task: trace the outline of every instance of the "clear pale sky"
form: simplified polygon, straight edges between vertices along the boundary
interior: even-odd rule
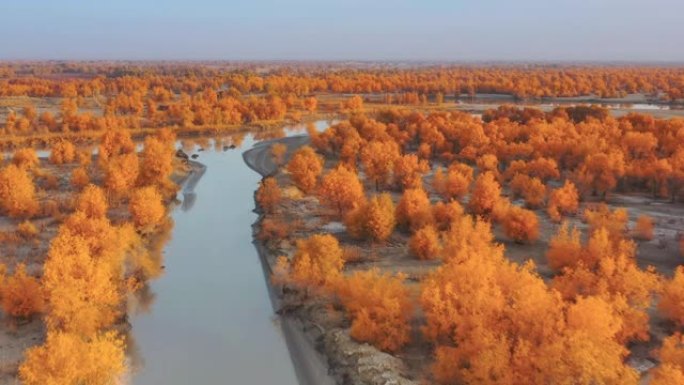
[[[657,61],[684,61],[684,0],[364,0],[245,0],[241,1],[211,0],[0,0],[0,59],[193,59],[258,60],[267,59],[324,60],[356,59],[375,60],[511,60],[534,61],[544,60]]]

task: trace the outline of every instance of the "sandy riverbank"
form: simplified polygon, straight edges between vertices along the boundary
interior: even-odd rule
[[[315,341],[310,333],[305,332],[306,326],[295,315],[284,314],[279,317],[282,329],[298,380],[301,385],[331,385],[337,382],[328,374],[329,370],[325,357],[315,349]],[[243,158],[248,167],[264,177],[271,175],[277,171],[277,165],[271,160],[270,149],[273,143],[278,142],[286,144],[288,148],[287,157],[298,148],[309,143],[309,137],[302,135],[257,143],[253,148],[243,153]],[[278,311],[282,306],[280,295],[270,282],[272,271],[272,261],[269,261],[269,253],[264,244],[256,239],[259,226],[264,217],[258,208],[254,210],[260,215],[256,222],[252,225],[254,238],[254,244],[261,261],[269,294],[274,311]]]

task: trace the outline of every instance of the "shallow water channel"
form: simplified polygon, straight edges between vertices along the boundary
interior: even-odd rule
[[[239,384],[297,384],[297,379],[280,326],[272,308],[260,260],[252,242],[252,224],[255,220],[253,194],[261,177],[244,163],[242,153],[256,143],[252,136],[246,135],[241,147],[235,149],[195,152],[200,155],[197,160],[206,166],[206,170],[194,187],[193,193],[179,192],[178,199],[186,201],[172,210],[174,225],[172,236],[164,250],[165,273],[149,285],[154,298],[147,311],[131,315],[131,383],[136,385]],[[328,125],[324,120],[316,123],[320,130]]]

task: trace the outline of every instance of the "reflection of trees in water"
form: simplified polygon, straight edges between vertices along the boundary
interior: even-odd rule
[[[245,133],[239,133],[237,134],[232,135],[231,140],[233,145],[240,148],[245,138]]]
[[[143,368],[145,364],[145,360],[135,339],[132,332],[129,330],[123,333],[126,348],[127,364],[127,372],[118,384],[133,384],[132,377]]]
[[[171,217],[167,216],[166,220],[159,226],[154,234],[144,240],[146,252],[138,255],[131,262],[134,270],[133,274],[141,283],[129,297],[128,314],[145,314],[150,313],[157,296],[150,286],[148,281],[158,278],[163,272],[164,257],[163,252],[164,248],[172,236],[172,231],[175,224]],[[144,367],[145,362],[131,330],[127,330],[123,334],[126,344],[126,354],[128,361],[128,373],[121,379],[120,384],[133,384],[132,377]]]
[[[187,211],[191,210],[195,203],[197,199],[197,195],[194,191],[197,184],[206,171],[206,166],[198,163],[193,163],[196,167],[183,187],[183,201],[181,207],[181,211]]]
[[[149,314],[155,301],[157,296],[156,294],[147,283],[134,292],[132,299],[133,303],[131,307],[135,314]]]
[[[181,206],[181,210],[184,211],[190,211],[194,205],[197,198],[197,194],[193,192],[189,192],[191,193],[184,193],[183,196],[183,201]]]
[[[285,130],[282,128],[277,128],[273,129],[270,129],[265,131],[257,132],[254,135],[255,140],[263,140],[276,139],[281,138],[286,136]]]

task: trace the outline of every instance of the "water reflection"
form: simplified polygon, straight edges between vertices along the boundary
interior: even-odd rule
[[[251,225],[255,220],[253,194],[261,178],[244,164],[239,147],[251,147],[257,140],[276,138],[305,131],[306,125],[284,130],[265,131],[253,136],[242,133],[212,138],[183,139],[178,144],[188,155],[199,154],[197,161],[206,166],[191,176],[178,194],[179,208],[171,213],[176,225],[166,245],[156,244],[160,257],[155,264],[164,275],[142,287],[131,299],[131,346],[129,357],[133,370],[130,383],[138,385],[159,384],[169,385],[194,383],[205,384],[297,384],[297,379],[279,324],[274,322],[273,313],[260,261],[252,243]],[[316,123],[317,131],[327,127],[326,121]]]

